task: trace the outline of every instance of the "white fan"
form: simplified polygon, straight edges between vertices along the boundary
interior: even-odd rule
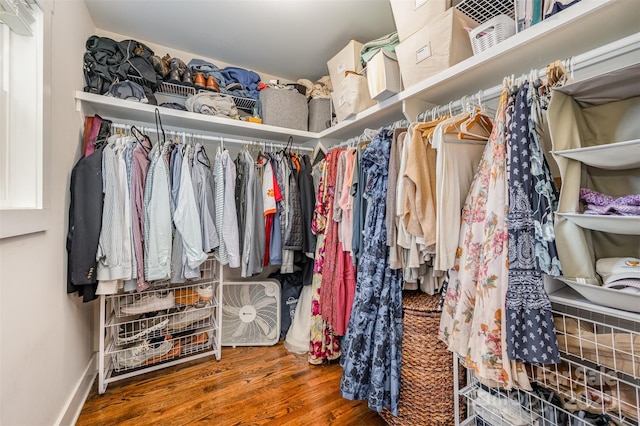
[[[274,279],[264,281],[224,282],[223,289],[222,318],[222,346],[261,346],[274,345],[279,341],[280,327],[280,283]]]

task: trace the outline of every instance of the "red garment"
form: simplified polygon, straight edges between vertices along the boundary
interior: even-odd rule
[[[352,257],[350,252],[343,251],[342,243],[338,243],[337,268],[333,291],[334,306],[333,315],[331,322],[334,326],[334,330],[337,335],[341,336],[345,335],[351,313],[354,298],[356,283],[356,269],[352,262]]]
[[[325,251],[321,289],[320,311],[323,319],[329,323],[335,329],[335,324],[333,324],[335,304],[335,289],[338,283],[337,271],[338,251],[338,222],[333,221],[333,215],[338,163],[337,159],[344,148],[332,150],[332,154],[336,160],[331,162],[327,173],[327,180],[325,184],[326,197],[325,201],[327,206],[328,215],[327,222],[327,229],[325,235]]]

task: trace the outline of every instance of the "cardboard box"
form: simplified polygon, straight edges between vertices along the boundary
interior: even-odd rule
[[[400,42],[405,40],[424,26],[454,5],[460,2],[460,0],[390,0],[392,10]]]
[[[359,72],[363,69],[360,60],[360,52],[364,44],[352,39],[345,47],[327,62],[328,71],[334,88],[339,87],[345,78],[346,71]]]
[[[338,88],[338,90],[331,93],[334,109],[338,122],[340,122],[378,103],[370,98],[366,76],[353,73],[349,73],[345,78]],[[337,88],[334,85],[334,90]]]
[[[385,49],[381,49],[371,58],[367,64],[366,71],[369,93],[374,100],[381,101],[386,99],[402,91],[402,85],[401,76],[396,54]]]
[[[473,55],[471,43],[466,27],[474,28],[478,25],[469,17],[455,9],[451,8],[432,21],[396,47],[396,50],[404,87],[406,89],[468,58]]]

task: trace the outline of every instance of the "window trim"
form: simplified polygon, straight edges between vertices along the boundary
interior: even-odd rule
[[[37,2],[43,13],[43,45],[42,70],[43,74],[42,85],[42,140],[36,151],[37,159],[40,163],[40,174],[38,181],[41,196],[39,206],[32,208],[8,208],[0,209],[0,239],[47,231],[51,226],[51,166],[49,158],[52,135],[52,99],[51,95],[52,79],[52,22],[53,4],[52,0],[41,0]]]

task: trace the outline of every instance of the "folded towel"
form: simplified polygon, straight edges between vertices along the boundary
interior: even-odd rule
[[[188,111],[216,116],[227,117],[234,119],[239,119],[239,116],[237,108],[232,98],[216,93],[199,93],[186,98],[185,105]]]
[[[640,194],[632,194],[616,198],[585,188],[581,188],[579,197],[586,205],[585,214],[608,215],[640,215]]]
[[[399,38],[397,32],[394,32],[368,42],[364,44],[362,48],[360,53],[361,59],[361,64],[366,67],[366,63],[380,50],[383,49],[387,50],[391,52],[395,52],[395,48],[399,43]]]

